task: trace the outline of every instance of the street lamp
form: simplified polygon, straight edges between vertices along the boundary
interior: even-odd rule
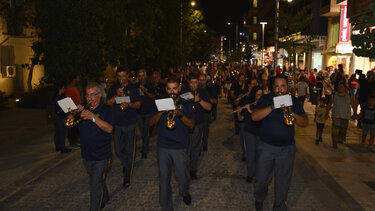
[[[264,34],[265,24],[266,26],[267,22],[260,22],[260,23],[262,26],[262,63],[261,63],[263,67],[264,63]]]
[[[193,0],[191,3],[191,7],[192,5],[194,7],[196,4],[195,0],[194,2]]]
[[[278,55],[278,26],[279,10],[279,2],[282,1],[292,2],[294,0],[276,0],[275,11],[275,43],[274,60],[274,71],[276,72],[277,63]]]

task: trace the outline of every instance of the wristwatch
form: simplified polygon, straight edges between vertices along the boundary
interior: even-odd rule
[[[96,122],[96,118],[95,115],[92,119],[92,122],[95,123]]]

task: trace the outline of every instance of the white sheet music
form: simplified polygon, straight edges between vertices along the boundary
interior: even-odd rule
[[[74,110],[78,109],[74,102],[73,101],[70,97],[67,97],[57,102],[58,104],[65,113],[68,113]]]
[[[165,99],[161,99],[155,100],[155,103],[157,107],[158,111],[164,111],[173,110],[175,109],[175,105],[173,99],[171,98],[163,98]]]
[[[188,93],[181,94],[180,97],[186,100],[190,100],[194,98],[193,94],[190,92],[186,92]]]
[[[287,94],[287,95],[278,96],[273,98],[274,106],[274,108],[278,108],[292,106],[293,104],[291,95]]]
[[[130,96],[126,96],[122,97],[117,97],[115,98],[116,104],[120,104],[124,102],[128,103],[132,102],[130,100]]]

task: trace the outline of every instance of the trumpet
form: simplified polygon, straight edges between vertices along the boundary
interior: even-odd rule
[[[175,115],[174,117],[174,110],[165,111],[167,112],[167,122],[166,120],[165,126],[168,128],[166,129],[173,130],[175,129],[177,125],[175,120],[174,119]],[[175,102],[174,103],[175,105]],[[176,108],[176,105],[175,106]]]
[[[64,123],[67,128],[72,128],[77,125],[82,121],[82,117],[80,116],[83,110],[87,109],[92,110],[91,102],[90,102],[84,106],[83,109],[74,114],[72,115],[74,116],[69,116],[65,119]]]
[[[125,111],[126,109],[126,107],[122,104],[121,103],[119,107],[120,111]],[[120,84],[123,90],[124,91],[124,87],[125,88],[122,80],[121,79]],[[123,93],[122,91],[121,97],[124,97],[125,96],[124,92]]]
[[[282,107],[282,109],[281,107],[284,119],[284,123],[288,126],[293,126],[295,121],[295,117],[290,113],[288,108],[286,107]]]

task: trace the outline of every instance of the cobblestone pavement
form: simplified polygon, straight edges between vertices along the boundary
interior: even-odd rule
[[[221,102],[218,109],[218,118],[211,126],[208,151],[201,154],[200,159],[200,167],[198,173],[198,180],[191,182],[190,187],[190,192],[192,196],[192,202],[191,206],[186,206],[178,195],[177,183],[174,178],[172,184],[175,210],[254,210],[253,185],[245,182],[246,174],[245,163],[241,161],[241,152],[238,135],[233,134],[233,121],[230,112],[230,106]],[[84,168],[79,150],[75,152],[63,162],[45,173],[32,182],[26,185],[19,191],[0,203],[0,210],[89,210],[89,191],[88,176]],[[151,138],[150,154],[147,159],[142,159],[139,152],[141,141],[137,141],[137,152],[135,168],[130,188],[126,189],[122,188],[122,176],[120,163],[116,156],[113,157],[113,164],[106,180],[110,194],[110,200],[104,210],[160,210],[158,198],[158,171],[156,157],[156,137]],[[337,198],[313,170],[306,162],[303,153],[297,149],[296,159],[293,179],[289,192],[288,205],[291,210],[339,210],[340,205],[335,202]],[[265,210],[270,210],[273,202],[273,186],[271,183],[268,196],[265,202]]]

